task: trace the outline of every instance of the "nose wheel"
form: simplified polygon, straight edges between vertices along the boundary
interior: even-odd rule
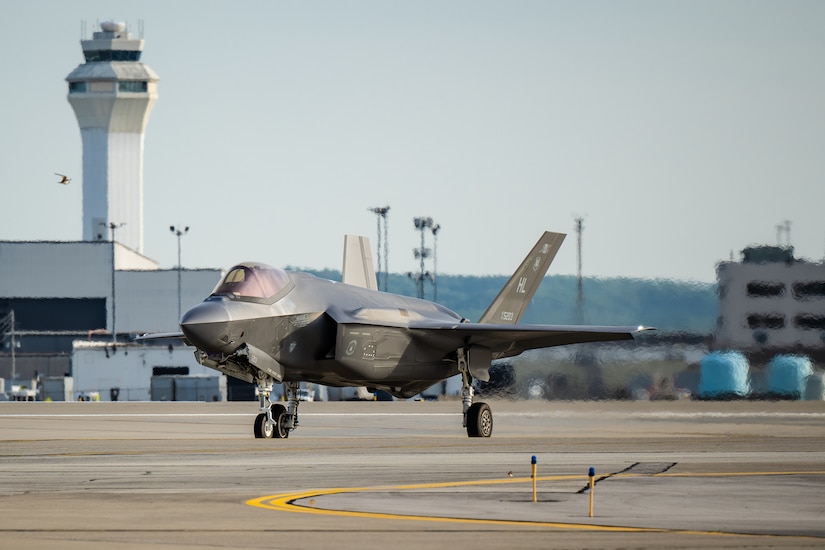
[[[286,408],[280,404],[272,404],[269,410],[269,414],[265,413],[259,413],[256,417],[254,424],[254,434],[256,438],[287,438],[289,434],[288,420]],[[267,420],[269,416],[272,420]]]
[[[288,399],[289,409],[280,403],[271,403],[270,398],[272,390],[272,380],[267,378],[257,378],[256,392],[259,398],[260,412],[254,420],[253,431],[255,438],[271,438],[284,439],[288,437],[290,432],[298,426],[297,416],[298,401],[297,396],[298,383],[284,383]]]

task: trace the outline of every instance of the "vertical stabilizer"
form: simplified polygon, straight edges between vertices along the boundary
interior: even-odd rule
[[[378,290],[377,281],[370,249],[370,243],[368,238],[363,236],[345,235],[344,252],[343,257],[342,280],[343,283],[373,290]]]
[[[517,324],[525,311],[562,243],[566,235],[561,233],[545,232],[544,233],[516,271],[511,277],[479,320],[479,323],[508,324]]]

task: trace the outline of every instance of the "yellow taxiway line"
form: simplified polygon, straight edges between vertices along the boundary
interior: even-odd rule
[[[512,526],[612,532],[641,532],[725,536],[769,537],[813,539],[820,539],[824,537],[797,535],[784,535],[660,528],[634,527],[584,523],[529,521],[531,520],[509,520],[432,516],[353,511],[314,507],[314,501],[310,500],[309,505],[297,504],[296,501],[345,493],[397,491],[520,483],[532,483],[532,477],[502,479],[413,484],[405,485],[322,489],[292,492],[260,497],[246,501],[247,505],[270,510],[346,517],[439,522],[443,523]],[[825,475],[825,471],[791,471],[787,472],[680,473],[642,474],[606,474],[598,477],[719,477],[752,476],[815,475]],[[588,475],[558,475],[537,477],[537,481],[588,480]]]

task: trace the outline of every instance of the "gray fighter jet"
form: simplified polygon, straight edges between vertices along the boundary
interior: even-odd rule
[[[489,405],[474,401],[473,379],[488,381],[491,360],[518,355],[526,350],[577,343],[631,339],[645,327],[518,325],[519,321],[563,241],[565,234],[545,232],[477,323],[470,321],[437,303],[378,291],[367,238],[346,236],[342,282],[333,282],[305,273],[287,271],[251,261],[233,266],[206,300],[187,311],[180,320],[183,337],[197,349],[195,353],[198,363],[255,384],[261,407],[253,425],[256,438],[285,438],[298,427],[298,389],[301,381],[336,387],[353,386],[384,390],[399,398],[408,398],[447,378],[461,374],[463,422],[469,437],[490,437],[494,423]],[[269,399],[275,382],[284,384],[287,404],[273,403]]]

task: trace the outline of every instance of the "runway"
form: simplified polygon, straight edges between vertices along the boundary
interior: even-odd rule
[[[286,440],[255,440],[251,433],[257,403],[0,403],[0,548],[383,548],[587,548],[819,548],[825,544],[825,402],[565,402],[488,400],[496,417],[491,439],[469,439],[461,427],[460,402],[302,403],[299,429]],[[589,467],[595,468],[594,515],[590,517]],[[534,503],[531,458],[536,456],[536,499]]]

